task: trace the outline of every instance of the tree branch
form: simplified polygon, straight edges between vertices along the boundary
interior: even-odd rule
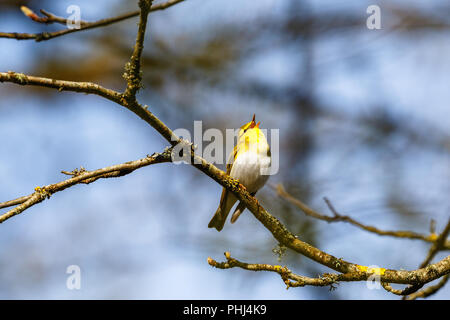
[[[396,294],[400,294],[400,290],[393,289],[386,283],[383,280],[386,270],[379,268],[367,268],[363,271],[362,269],[347,273],[341,274],[332,274],[326,273],[316,278],[307,277],[295,274],[287,268],[278,265],[260,264],[253,264],[245,263],[231,257],[230,252],[224,252],[227,262],[218,262],[208,256],[208,264],[216,268],[223,269],[228,269],[236,267],[252,271],[265,271],[278,273],[287,287],[322,286],[331,286],[332,290],[333,285],[341,281],[343,282],[362,281],[368,280],[371,276],[375,275],[379,276],[381,283],[387,290]],[[402,273],[404,278],[410,278],[406,280],[399,278],[393,283],[405,283],[405,281],[415,282],[420,278],[420,283],[432,281],[433,276],[422,277],[424,273],[429,273],[429,270],[423,269],[419,269],[412,271],[400,271],[390,270],[398,273]],[[444,265],[450,264],[450,256],[433,265],[433,270],[439,269]],[[405,288],[404,292],[407,292]]]
[[[80,92],[88,94],[94,94],[100,96],[117,103],[122,106],[130,110],[150,125],[157,131],[172,145],[176,145],[181,140],[171,130],[148,110],[148,106],[141,106],[135,99],[130,101],[124,98],[123,94],[114,90],[105,88],[97,84],[89,82],[79,82],[60,80],[48,78],[32,76],[14,72],[12,70],[7,72],[0,72],[0,82],[8,82],[23,85],[29,85],[38,86],[56,89],[59,91],[65,91]]]
[[[7,38],[19,40],[35,40],[36,42],[48,40],[61,36],[72,33],[109,25],[134,17],[139,16],[141,10],[137,10],[114,17],[103,19],[93,22],[80,21],[80,29],[64,29],[53,32],[31,33],[4,32],[0,32],[0,38]],[[46,17],[37,20],[33,19],[35,21],[43,23],[52,23],[56,22],[62,24],[67,24],[67,19],[56,16],[44,10],[40,10]],[[171,0],[164,3],[155,5],[150,8],[149,12],[157,11],[166,9],[185,0]]]
[[[446,226],[442,232],[438,237],[431,247],[426,258],[422,263],[419,268],[422,268],[428,265],[437,253],[445,248],[446,240],[450,232],[450,218]]]
[[[42,187],[36,187],[34,192],[30,195],[6,202],[0,203],[0,208],[3,208],[14,205],[19,205],[5,213],[0,216],[0,224],[12,217],[20,213],[34,205],[41,202],[55,193],[66,189],[80,183],[91,183],[101,178],[107,178],[124,176],[139,168],[158,163],[169,162],[171,161],[171,149],[167,148],[163,153],[156,153],[141,159],[99,169],[93,171],[79,170],[71,171],[72,178],[53,184]]]
[[[67,91],[80,92],[88,94],[95,94],[117,103],[119,103],[122,97],[119,92],[105,88],[97,84],[90,82],[79,82],[69,81],[26,75],[22,73],[18,73],[11,71],[6,72],[0,72],[0,82],[8,82],[23,85],[27,85],[38,86],[56,89],[59,91]]]
[[[326,197],[324,200],[330,210],[333,214],[333,216],[324,215],[312,209],[298,199],[294,197],[286,191],[282,185],[280,184],[271,187],[276,190],[278,195],[298,208],[308,216],[331,223],[334,222],[346,222],[366,231],[383,236],[388,236],[400,238],[420,240],[433,243],[437,243],[438,236],[434,233],[428,235],[424,235],[417,233],[403,230],[391,231],[382,230],[372,226],[365,225],[348,216],[342,215],[338,213],[330,201]],[[441,249],[450,250],[450,241],[445,241],[445,239]]]
[[[59,88],[62,83],[62,89],[66,90],[98,94],[116,102],[132,111],[152,126],[173,146],[182,143],[191,145],[191,164],[198,169],[232,192],[272,234],[279,243],[319,263],[344,274],[348,273],[361,272],[365,273],[368,278],[367,267],[339,259],[312,246],[302,241],[288,230],[282,223],[263,208],[253,196],[237,180],[233,179],[224,172],[194,153],[192,144],[179,138],[160,120],[135,100],[129,101],[121,94],[112,90],[106,89],[94,84],[89,84],[86,88],[79,83],[27,76],[8,73],[0,73],[0,79],[14,83],[38,85],[54,88]],[[439,269],[431,269],[432,275],[428,274],[429,265],[424,272],[415,274],[411,279],[411,274],[406,271],[398,271],[381,268],[383,271],[382,280],[386,282],[412,284],[428,282],[448,273],[450,269],[450,256],[439,263]],[[42,201],[54,192],[53,187],[45,186],[32,194],[21,204],[0,217],[0,223],[34,205]],[[94,176],[73,177],[78,182]],[[17,198],[11,202],[18,202]]]
[[[423,268],[427,266],[438,252],[443,249],[446,240],[450,232],[450,218],[448,222],[442,233],[438,237],[436,241],[431,247],[426,258],[418,268]],[[404,289],[405,290],[399,294],[404,295],[403,299],[406,300],[407,296],[414,293],[423,287],[423,285],[419,284],[417,285],[413,285]],[[422,291],[429,292],[430,290],[434,290],[433,293],[437,292],[446,282],[445,280],[441,286],[436,285],[431,287],[434,288],[429,290],[425,289]],[[432,228],[434,230],[434,224]]]
[[[144,45],[145,34],[148,16],[150,8],[152,4],[152,0],[139,0],[140,14],[140,18],[136,40],[133,53],[131,57],[129,62],[125,65],[125,71],[124,75],[123,75],[127,82],[127,87],[124,93],[124,97],[130,102],[136,100],[136,95],[137,91],[141,88],[142,73],[141,68],[141,57]]]
[[[209,162],[195,154],[192,144],[179,138],[158,118],[149,111],[147,106],[143,106],[138,103],[135,96],[140,87],[141,75],[140,59],[143,48],[144,38],[148,13],[152,10],[151,1],[140,0],[140,22],[134,50],[126,70],[127,89],[122,93],[107,89],[93,83],[75,82],[28,76],[12,72],[0,73],[0,80],[25,85],[36,85],[63,90],[96,94],[120,104],[133,112],[149,124],[157,131],[173,146],[181,143],[189,145],[191,165],[203,172],[235,195],[270,232],[279,243],[321,264],[341,273],[329,276],[328,280],[319,280],[296,275],[292,273],[286,268],[282,273],[287,273],[291,286],[301,286],[310,283],[329,285],[337,281],[357,281],[366,280],[375,273],[379,275],[381,282],[407,284],[419,286],[449,274],[450,270],[450,255],[438,262],[413,271],[393,270],[382,268],[370,268],[339,259],[304,242],[288,230],[282,223],[263,208],[253,196],[236,180],[232,178]],[[172,149],[168,149],[163,154],[159,154],[124,164],[91,171],[78,170],[64,173],[73,177],[59,183],[37,188],[31,195],[2,203],[0,206],[19,205],[6,213],[0,216],[0,223],[49,197],[54,193],[79,183],[90,183],[100,178],[118,177],[129,173],[140,167],[155,163],[170,162]],[[258,269],[277,272],[276,266],[243,264],[237,261],[227,264],[250,269]],[[342,219],[358,226],[357,222],[335,213],[335,217],[323,218],[330,221]],[[316,215],[326,217],[317,213],[306,207],[312,213]],[[412,232],[412,238],[421,238]],[[435,242],[436,238],[426,241]],[[171,1],[175,4],[182,1]]]
[[[420,291],[414,293],[407,296],[405,296],[405,300],[414,300],[418,298],[425,298],[430,296],[434,294],[443,287],[444,287],[447,282],[448,282],[449,276],[450,275],[445,275],[436,285],[430,286]]]
[[[285,266],[264,264],[253,264],[245,263],[231,257],[229,252],[225,252],[224,254],[227,260],[226,262],[217,262],[209,256],[207,260],[209,265],[219,269],[230,269],[236,267],[252,271],[265,271],[278,273],[288,289],[289,287],[310,286],[332,286],[341,278],[345,278],[345,275],[341,274],[333,274],[335,275],[325,274],[318,278],[311,278],[295,274]]]
[[[389,283],[383,282],[381,282],[382,287],[387,291],[396,295],[403,296],[405,296],[413,293],[420,289],[422,286],[423,288],[424,283],[415,284],[402,289],[395,289],[391,287]]]

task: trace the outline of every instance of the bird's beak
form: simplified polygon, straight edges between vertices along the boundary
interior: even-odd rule
[[[257,126],[255,120],[255,115],[254,113],[250,126],[250,128],[255,128],[253,127]]]

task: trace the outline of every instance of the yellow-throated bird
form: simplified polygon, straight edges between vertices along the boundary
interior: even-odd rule
[[[255,123],[255,114],[252,121],[242,126],[239,132],[237,144],[230,156],[226,166],[228,174],[234,179],[238,179],[240,183],[246,187],[247,191],[254,196],[259,189],[264,186],[269,177],[266,171],[270,165],[271,157],[269,146],[263,132],[259,128],[260,122]],[[223,188],[219,206],[208,226],[210,228],[215,228],[219,231],[221,231],[225,223],[227,217],[230,211],[237,200],[235,196],[225,188]],[[233,214],[230,222],[234,223],[245,209],[245,205],[240,202]]]

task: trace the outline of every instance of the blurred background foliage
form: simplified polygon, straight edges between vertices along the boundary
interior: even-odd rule
[[[429,245],[415,241],[379,237],[343,224],[328,224],[307,217],[279,197],[271,187],[280,182],[292,194],[319,211],[328,212],[322,198],[326,195],[340,212],[385,230],[407,229],[427,234],[431,219],[436,220],[439,232],[450,213],[450,111],[450,53],[450,4],[446,1],[375,1],[381,7],[382,30],[368,30],[366,9],[372,1],[336,1],[264,0],[258,1],[188,0],[164,11],[151,13],[143,58],[144,87],[138,98],[170,127],[193,129],[193,120],[203,120],[203,128],[238,128],[255,113],[263,128],[280,128],[280,171],[257,196],[263,205],[301,239],[332,254],[356,263],[394,268],[415,269],[425,257]],[[395,298],[381,290],[368,290],[364,284],[341,284],[338,289],[308,288],[284,290],[284,284],[275,275],[234,270],[214,270],[206,265],[208,255],[220,260],[225,250],[242,261],[277,263],[276,241],[247,211],[235,225],[226,224],[223,233],[205,228],[218,204],[221,187],[201,173],[184,166],[159,165],[146,168],[126,177],[72,188],[0,226],[0,298],[244,298],[295,299]],[[0,87],[0,193],[2,202],[29,193],[34,187],[64,179],[59,171],[82,166],[93,169],[138,158],[161,150],[165,144],[157,133],[136,117],[100,98],[2,83]],[[136,33],[137,18],[106,27],[86,31],[39,43],[0,39],[0,69],[59,79],[96,82],[118,90],[124,90],[123,67],[130,56]],[[60,30],[60,25],[41,25],[24,18],[18,7],[25,4],[36,11],[41,8],[64,17],[69,4],[79,4],[83,20],[95,20],[137,9],[137,1],[0,1],[0,31],[35,32]],[[304,275],[314,276],[329,270],[287,250],[280,263]],[[83,289],[76,293],[65,288],[65,268],[71,264],[79,264],[83,271]],[[449,298],[450,290],[444,287],[435,297]]]

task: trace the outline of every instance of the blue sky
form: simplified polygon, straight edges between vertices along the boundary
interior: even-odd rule
[[[254,262],[277,263],[275,255],[271,261],[257,261],[258,252],[249,252],[245,243],[251,237],[252,242],[270,243],[271,235],[247,211],[236,225],[227,225],[222,234],[205,227],[217,206],[221,190],[218,184],[190,167],[160,164],[142,169],[123,178],[96,182],[88,186],[80,185],[58,194],[1,225],[0,248],[2,253],[0,299],[106,299],[110,298],[169,299],[310,299],[324,297],[323,288],[303,288],[287,290],[277,275],[239,270],[215,270],[206,263],[207,256],[222,261],[225,250],[238,257],[250,257]],[[31,193],[35,187],[56,182],[66,178],[59,171],[83,167],[93,169],[140,158],[163,149],[167,145],[155,131],[133,115],[110,102],[97,97],[64,92],[50,98],[35,95],[26,87],[22,93],[10,84],[0,84],[0,202]],[[370,109],[371,102],[394,102],[395,111],[407,116],[415,123],[425,121],[449,134],[450,68],[450,35],[426,35],[406,40],[393,33],[381,37],[368,31],[357,38],[347,39],[328,37],[314,44],[318,65],[316,95],[324,105],[342,110],[350,115]],[[379,206],[383,186],[379,184],[396,178],[382,169],[368,152],[360,151],[355,158],[348,157],[353,149],[334,149],[325,144],[314,160],[312,176],[323,183],[313,187],[320,190],[310,206],[327,212],[321,197],[328,196],[340,210],[354,214],[356,218],[385,229],[418,229]],[[317,223],[317,230],[323,237],[320,248],[336,256],[367,265],[380,263],[383,267],[415,269],[425,256],[428,246],[419,242],[384,238],[364,232],[344,224],[329,224]],[[215,0],[205,4],[197,0],[188,0],[183,4],[151,17],[151,28],[167,28],[167,37],[177,33],[179,28],[201,29],[220,19],[249,22],[262,13],[282,14],[284,3],[279,1],[244,2]],[[432,217],[442,228],[450,211],[450,203],[442,199],[442,190],[450,190],[448,157],[413,150],[413,159],[405,155],[398,170],[406,172],[408,186],[416,185],[414,196],[422,196],[424,207],[430,208],[432,215],[415,218],[424,227]],[[275,49],[258,54],[242,71],[244,77],[257,77],[272,84],[295,81],[291,68],[298,60],[297,52]],[[47,44],[0,39],[0,70],[26,71],[34,65],[33,51]],[[336,298],[363,299],[397,299],[383,290],[367,290],[364,283],[341,283]],[[228,105],[231,113],[252,113],[260,108],[257,101],[235,101],[236,97],[227,96],[197,107],[226,115],[221,106]],[[19,15],[4,19],[3,14],[0,24],[0,31],[26,31],[37,27]],[[290,117],[284,110],[274,114],[269,110],[260,116],[265,128],[281,128],[280,135],[283,140],[283,125]],[[73,264],[80,265],[82,272],[82,288],[78,292],[66,289],[66,267]],[[78,1],[84,18],[88,20],[104,17],[100,3]],[[372,58],[366,68],[353,68],[352,62],[368,50]],[[74,51],[87,49],[69,37],[51,40],[72,47]],[[346,160],[353,178],[343,176],[331,168]],[[311,1],[313,7],[319,3],[320,8],[339,9],[339,2]],[[68,1],[57,1],[53,10],[62,15]],[[450,293],[448,286],[432,298],[449,299]],[[331,130],[327,123],[319,123],[315,129],[320,140],[322,130]],[[365,7],[353,0],[348,11]],[[120,7],[119,1],[109,2],[109,10]],[[274,240],[270,247],[259,248],[268,252],[276,244]],[[239,127],[242,123],[233,120],[231,127]],[[174,129],[179,126],[171,120],[167,123]],[[283,182],[276,175],[269,182]],[[273,191],[266,187],[263,194],[271,195]],[[239,106],[246,102],[248,107],[244,112]],[[308,271],[288,266],[302,274]],[[136,25],[134,20],[122,24]],[[185,12],[195,11],[195,17]],[[289,168],[281,168],[284,175]]]

